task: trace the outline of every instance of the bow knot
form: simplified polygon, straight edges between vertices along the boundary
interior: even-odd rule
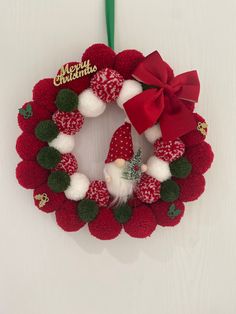
[[[133,74],[134,78],[150,87],[129,100],[124,104],[124,108],[132,124],[140,135],[142,133],[148,128],[159,122],[164,140],[172,140],[189,132],[196,128],[196,123],[193,114],[187,106],[188,102],[197,102],[200,90],[200,85],[197,73],[196,71],[187,72],[174,77],[173,71],[169,65],[163,61],[161,57],[157,51],[155,51],[149,55],[138,65]]]

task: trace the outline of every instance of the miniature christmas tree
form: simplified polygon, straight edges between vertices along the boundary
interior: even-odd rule
[[[136,181],[140,179],[141,175],[142,156],[142,153],[140,147],[128,163],[125,169],[124,168],[123,176],[121,176],[127,180],[134,180]]]

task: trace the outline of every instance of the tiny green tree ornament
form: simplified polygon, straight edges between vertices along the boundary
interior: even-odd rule
[[[140,147],[128,163],[123,172],[123,173],[122,177],[127,180],[132,180],[137,181],[140,179],[142,171],[141,172],[142,158],[142,152]]]
[[[175,204],[171,204],[168,210],[167,215],[172,219],[176,218],[181,212],[181,210],[175,207],[177,206]]]

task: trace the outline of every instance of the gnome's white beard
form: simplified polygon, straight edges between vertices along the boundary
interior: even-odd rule
[[[130,180],[127,180],[122,177],[125,165],[124,167],[119,167],[113,162],[112,162],[105,165],[104,172],[105,179],[108,191],[114,198],[112,204],[118,204],[125,203],[129,197],[130,196],[132,195],[134,187],[135,182]]]

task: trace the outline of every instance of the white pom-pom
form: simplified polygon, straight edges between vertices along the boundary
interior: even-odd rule
[[[148,141],[153,144],[156,140],[162,137],[162,135],[161,131],[160,126],[159,124],[155,124],[155,125],[147,129],[144,133],[145,136]]]
[[[138,82],[134,80],[125,80],[123,84],[122,88],[116,101],[118,105],[121,109],[124,109],[123,106],[124,103],[135,96],[141,93],[142,91],[142,85]]]
[[[65,195],[68,199],[76,201],[83,199],[86,195],[87,192],[89,188],[89,184],[90,184],[89,180],[84,174],[80,173],[74,173],[74,174],[70,176],[70,183],[69,187],[65,190]]]
[[[160,159],[155,156],[152,156],[148,159],[147,164],[147,169],[146,173],[151,176],[158,180],[158,181],[162,182],[170,178],[171,176],[170,168],[168,163]]]
[[[75,142],[75,137],[72,135],[68,135],[61,132],[60,132],[56,138],[50,142],[49,141],[49,146],[50,146],[58,150],[59,152],[63,154],[72,152],[73,148],[74,150]]]
[[[104,175],[108,191],[114,198],[113,204],[114,203],[124,203],[127,201],[128,197],[132,195],[134,187],[134,183],[133,181],[124,179],[123,176],[124,167],[119,167],[113,162],[106,164],[104,170]]]
[[[106,107],[106,104],[99,98],[93,93],[92,89],[89,88],[85,90],[79,95],[78,111],[79,110],[83,116],[88,117],[96,117],[102,114],[104,111]]]

